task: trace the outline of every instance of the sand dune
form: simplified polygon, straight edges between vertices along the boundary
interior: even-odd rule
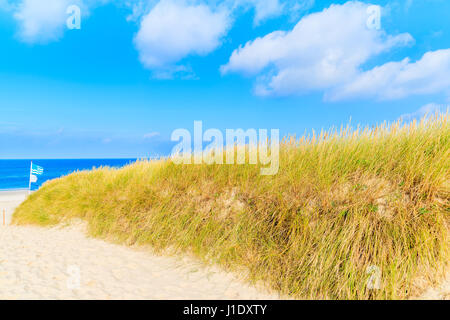
[[[214,268],[205,268],[193,259],[157,256],[145,251],[112,244],[96,239],[87,238],[78,227],[45,229],[36,227],[0,226],[0,299],[278,299],[278,295],[265,293],[241,282],[233,275]],[[27,195],[22,192],[8,192],[0,194],[0,209],[8,208],[8,222],[12,211]]]
[[[147,250],[116,245],[99,240],[86,237],[81,225],[69,227],[43,228],[25,226],[0,226],[0,299],[280,299],[278,294],[264,292],[241,281],[234,275],[215,268],[206,268],[194,259],[188,258],[164,257],[152,254]],[[6,220],[10,223],[12,211],[27,197],[27,192],[16,191],[12,192],[0,192],[0,210],[5,209],[7,213]],[[450,283],[449,278],[438,287],[429,289],[418,299],[450,299]]]

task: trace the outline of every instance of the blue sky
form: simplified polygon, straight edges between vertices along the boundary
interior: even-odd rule
[[[2,41],[0,53],[0,158],[79,158],[146,157],[168,154],[173,146],[169,136],[177,128],[193,129],[193,120],[202,120],[204,128],[279,128],[282,135],[303,133],[348,123],[366,125],[420,116],[425,110],[446,109],[450,102],[450,0],[378,1],[354,1],[210,0],[115,1],[101,0],[28,0],[12,1],[0,0],[0,37]],[[81,29],[67,29],[65,9],[73,3],[81,8]],[[365,23],[369,17],[366,10],[369,4],[381,6],[381,30],[369,29]]]

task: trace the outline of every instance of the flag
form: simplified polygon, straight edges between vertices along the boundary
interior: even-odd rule
[[[43,167],[42,167],[32,164],[31,173],[33,175],[42,175],[44,170]]]
[[[29,191],[31,194],[31,185],[32,183],[36,183],[38,179],[37,175],[42,175],[44,171],[43,167],[38,166],[34,164],[31,162],[30,174],[29,185]]]

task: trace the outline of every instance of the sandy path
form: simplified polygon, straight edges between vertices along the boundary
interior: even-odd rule
[[[85,237],[79,230],[66,228],[42,229],[34,227],[20,227],[11,226],[0,228],[1,245],[0,250],[0,299],[34,299],[38,298],[49,299],[273,299],[277,296],[260,293],[255,289],[236,280],[232,275],[213,269],[205,269],[197,263],[186,258],[182,260],[172,257],[163,257]]]
[[[28,191],[0,191],[0,225],[4,224],[3,223],[3,210],[6,214],[6,224],[10,224],[11,217],[14,210],[21,202],[25,200],[28,195]]]
[[[97,239],[87,238],[79,227],[46,229],[36,227],[2,226],[2,217],[0,217],[0,299],[279,299],[279,295],[266,293],[240,281],[233,275],[216,268],[206,268],[197,261],[189,258],[164,257],[151,254],[151,252],[112,244]],[[0,192],[0,214],[6,209],[6,219],[9,224],[13,210],[26,198],[27,192]],[[450,273],[439,287],[429,289],[417,299],[450,299]]]
[[[422,295],[417,298],[419,300],[450,300],[450,273],[449,271],[446,275],[446,279],[437,287],[427,289]]]
[[[161,257],[142,250],[111,244],[97,239],[87,238],[79,228],[57,228],[45,229],[36,227],[0,226],[0,299],[277,299],[278,295],[264,293],[236,279],[233,275],[214,268],[205,268],[196,261],[189,258]],[[4,195],[0,197],[0,210],[7,205],[9,212],[21,202],[18,196],[12,202],[13,197]]]

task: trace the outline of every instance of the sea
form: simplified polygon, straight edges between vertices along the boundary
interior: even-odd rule
[[[38,176],[38,179],[36,183],[32,183],[31,190],[36,190],[46,181],[64,176],[76,171],[86,170],[90,170],[94,168],[105,167],[119,168],[135,162],[138,159],[50,159],[52,160],[46,159],[32,159],[28,160],[0,160],[0,190],[29,189],[30,167],[31,161],[35,164],[44,168],[43,175]]]

